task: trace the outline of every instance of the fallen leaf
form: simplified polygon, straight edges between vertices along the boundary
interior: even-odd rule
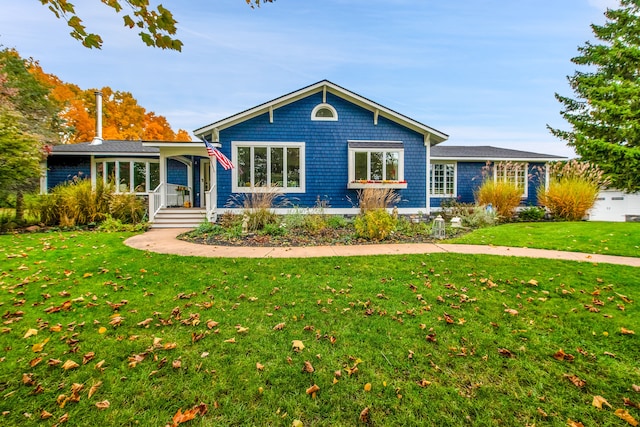
[[[498,348],[498,352],[501,356],[509,358],[513,358],[515,357],[511,351],[505,348]]]
[[[292,349],[297,352],[301,352],[305,347],[302,341],[298,340],[293,340],[292,343]]]
[[[282,330],[285,326],[285,322],[281,322],[283,323],[280,323],[276,325],[271,329],[275,330]]]
[[[80,365],[74,361],[69,359],[62,365],[62,367],[65,371],[68,370],[78,368]]]
[[[137,326],[141,326],[148,327],[149,325],[153,320],[153,318],[148,318],[144,320],[138,323],[137,322]]]
[[[49,342],[49,338],[46,338],[43,342],[34,344],[32,347],[32,351],[35,352],[41,352],[44,348],[45,345]]]
[[[514,316],[518,315],[520,313],[517,310],[513,309],[505,309],[504,312]]]
[[[43,419],[47,419],[52,417],[54,415],[45,410],[42,410],[41,415],[40,413],[40,418]]]
[[[33,374],[29,373],[23,373],[22,377],[22,381],[24,385],[26,385],[31,386],[35,384],[35,382],[33,378]]]
[[[640,393],[640,386],[639,386],[635,384],[633,384],[632,387],[632,389],[636,392]]]
[[[320,387],[315,384],[314,384],[306,390],[306,394],[310,395],[315,393],[320,390]]]
[[[27,330],[27,331],[23,337],[23,339],[29,338],[30,336],[34,336],[38,334],[38,330],[36,329],[31,328]]]
[[[69,419],[69,415],[68,413],[64,413],[58,420],[58,424],[61,424],[67,422]]]
[[[231,338],[224,341],[224,342],[229,343],[236,343],[235,338],[236,337],[232,338]]]
[[[218,322],[212,320],[208,320],[206,323],[206,325],[208,329],[212,329],[220,324]]]
[[[369,392],[370,392],[372,387],[371,383],[366,383],[364,386],[364,391]]]
[[[95,356],[95,352],[89,352],[84,355],[83,354],[83,359],[82,364],[84,365],[93,360]]]
[[[302,370],[302,372],[313,373],[315,370],[312,365],[309,361],[305,361]]]
[[[624,335],[633,335],[636,333],[632,330],[630,330],[623,327],[621,327],[621,333]]]
[[[102,385],[102,381],[98,381],[98,382],[91,386],[91,387],[88,393],[88,398],[91,398],[97,391],[101,386]]]
[[[181,407],[173,417],[173,423],[172,427],[176,427],[180,424],[188,421],[194,419],[198,415],[204,415],[207,411],[207,405],[203,403],[199,404],[201,405],[197,405],[192,408],[187,410],[183,414]]]
[[[608,403],[606,399],[601,396],[598,395],[593,397],[592,405],[598,408],[598,409],[602,409],[602,406],[603,404],[611,408],[613,407]]]
[[[613,413],[617,416],[625,421],[632,426],[635,427],[639,425],[638,421],[633,418],[629,413],[629,412],[623,409],[618,409]]]
[[[576,386],[580,388],[587,384],[586,383],[586,382],[578,377],[574,375],[565,374],[564,377],[568,379]]]
[[[105,327],[101,327],[98,329],[98,333],[101,334],[105,334],[103,333],[107,332],[107,328]]]
[[[369,410],[368,406],[361,411],[361,412],[359,416],[359,420],[363,423],[368,424],[370,421]]]
[[[302,427],[305,425],[299,420],[297,419],[293,421],[292,426],[293,427]]]
[[[573,355],[565,353],[563,349],[560,349],[552,356],[556,359],[561,361],[565,360],[572,361],[576,358]]]
[[[102,400],[104,401],[97,402],[95,405],[98,409],[103,410],[104,410],[110,407],[110,402],[107,400]]]
[[[262,363],[257,362],[256,365],[256,369],[259,371],[263,371],[264,369],[264,365],[260,364]]]
[[[567,426],[570,427],[584,427],[584,424],[580,422],[574,421],[570,419],[568,419],[567,422]]]

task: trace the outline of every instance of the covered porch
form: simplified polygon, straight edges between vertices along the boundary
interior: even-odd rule
[[[206,148],[202,142],[144,141],[143,146],[159,148],[159,183],[157,187],[149,192],[149,221],[153,227],[157,221],[158,225],[162,222],[166,224],[172,223],[179,225],[183,221],[185,226],[192,226],[196,222],[205,220],[212,222],[216,221],[217,196],[216,191],[216,162],[208,157]],[[172,222],[166,218],[174,218]]]

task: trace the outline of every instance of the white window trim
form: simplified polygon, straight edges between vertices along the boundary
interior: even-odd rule
[[[457,197],[457,162],[437,161],[431,161],[431,167],[429,171],[430,175],[430,193],[433,197],[442,198],[453,198]],[[446,165],[448,164],[453,165],[453,191],[450,193],[439,194],[434,192],[434,186],[433,167],[435,165]],[[446,185],[446,175],[445,178],[445,187]]]
[[[238,160],[238,147],[267,147],[267,154],[272,147],[293,148],[298,148],[300,151],[300,186],[291,188],[287,187],[272,187],[269,185],[265,187],[241,187],[237,185],[238,177],[238,166],[232,169],[232,193],[257,193],[270,191],[274,191],[280,193],[306,193],[305,142],[279,142],[275,141],[271,142],[259,141],[232,141],[231,145],[232,155],[232,161],[234,165],[239,165]],[[270,157],[268,154],[267,159],[267,179],[270,184],[271,167],[270,162]],[[285,155],[283,160],[284,164],[283,167],[286,171],[287,165],[287,160]]]
[[[312,111],[311,116],[311,120],[318,121],[338,121],[338,114],[334,107],[327,103],[321,103],[316,106]],[[333,114],[333,117],[318,117],[316,116],[317,112],[321,109],[325,109],[325,108],[330,110]]]
[[[404,148],[387,148],[365,147],[349,147],[348,152],[348,183],[347,188],[351,189],[374,188],[384,188],[403,189],[408,187],[404,177]],[[370,152],[383,152],[385,157],[387,152],[393,152],[398,153],[398,181],[386,181],[364,182],[356,181],[355,176],[355,153],[364,152],[368,153],[367,160],[368,165],[370,165]],[[382,143],[389,142],[396,143],[400,141],[360,141],[350,140],[347,142],[361,142]],[[371,171],[368,166],[367,177],[367,181],[371,181],[370,177]],[[386,176],[386,161],[383,164],[383,176]]]
[[[520,197],[524,199],[528,198],[528,193],[529,181],[528,174],[529,166],[528,162],[511,162],[511,164],[516,164],[520,167],[516,171],[516,178],[519,178],[520,174],[524,172],[524,184],[523,195]],[[494,179],[495,182],[501,181],[505,181],[507,177],[506,174],[508,170],[504,167],[503,170],[502,176],[498,176],[498,166],[506,162],[495,162],[493,169]]]
[[[115,158],[92,158],[92,179],[94,186],[98,178],[97,172],[99,163],[115,163],[115,176],[116,182],[120,182],[120,163],[130,163],[129,174],[129,189],[128,193],[132,193],[140,195],[144,195],[155,189],[150,187],[150,164],[153,163],[159,164],[159,160],[146,158],[124,158],[119,157]],[[145,191],[141,192],[137,192],[133,191],[134,187],[134,177],[135,173],[133,165],[135,163],[145,163]],[[104,171],[104,165],[102,179],[104,184],[107,184],[108,180],[108,176]],[[121,193],[119,185],[116,185],[115,192],[117,193]]]

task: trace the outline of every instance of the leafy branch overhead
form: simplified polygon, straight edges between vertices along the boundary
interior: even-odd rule
[[[139,35],[144,43],[148,46],[172,50],[181,51],[183,44],[180,40],[174,37],[177,32],[177,22],[171,11],[160,5],[154,8],[150,5],[148,0],[99,0],[104,4],[112,9],[118,14],[122,14],[124,25],[130,29],[139,28]],[[42,4],[48,6],[49,10],[59,19],[64,19],[71,30],[71,36],[80,41],[86,48],[102,48],[103,40],[99,34],[89,32],[76,12],[74,4],[66,0],[40,0]],[[252,8],[259,7],[261,3],[271,2],[275,0],[244,0]],[[129,12],[122,12],[125,6]]]

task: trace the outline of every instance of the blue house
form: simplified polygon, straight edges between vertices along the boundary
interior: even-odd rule
[[[42,187],[49,189],[79,173],[94,180],[116,180],[118,191],[134,192],[149,197],[149,217],[155,226],[188,224],[185,214],[189,212],[194,218],[191,225],[206,218],[211,221],[225,211],[240,212],[243,208],[234,202],[248,194],[269,191],[280,193],[289,204],[275,207],[276,212],[285,213],[291,208],[304,209],[322,205],[325,213],[349,214],[358,213],[357,191],[366,188],[392,188],[402,197],[397,207],[400,214],[430,213],[440,207],[443,201],[452,197],[464,202],[472,202],[474,190],[482,181],[482,171],[488,162],[493,162],[493,179],[506,179],[520,184],[523,189],[523,205],[535,204],[535,188],[547,181],[543,173],[533,174],[536,169],[544,170],[545,162],[564,159],[559,157],[491,147],[449,147],[438,145],[447,140],[448,135],[328,81],[324,80],[195,130],[196,136],[209,142],[233,162],[234,168],[225,171],[208,153],[203,142],[129,141],[104,141],[100,138],[83,144],[54,146]],[[510,168],[500,168],[507,161],[511,162]]]

